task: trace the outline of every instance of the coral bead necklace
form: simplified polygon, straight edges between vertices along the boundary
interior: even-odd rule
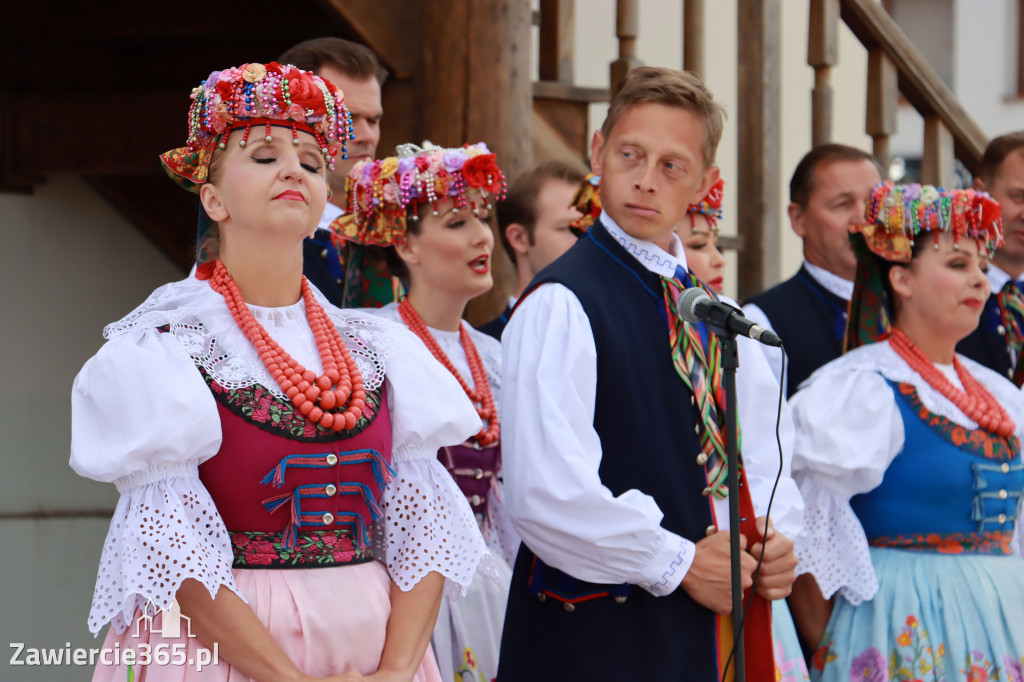
[[[476,407],[481,418],[487,422],[487,429],[482,428],[472,439],[482,446],[488,446],[497,442],[500,434],[498,415],[489,383],[479,354],[465,326],[460,323],[460,341],[469,365],[474,385],[472,390],[444,352],[407,297],[398,306],[399,313],[407,327],[420,338],[437,360],[456,378],[466,394]]]
[[[211,288],[222,295],[236,323],[253,344],[265,366],[286,396],[305,418],[315,424],[337,431],[353,429],[360,417],[365,404],[365,393],[361,373],[335,326],[315,297],[306,276],[302,277],[301,289],[308,321],[313,332],[323,367],[323,374],[318,377],[285,352],[256,319],[246,304],[239,289],[219,258],[213,265],[209,280]]]
[[[1010,438],[1015,432],[1015,425],[1012,419],[990,392],[968,372],[954,355],[953,365],[964,390],[957,389],[912,340],[900,329],[894,328],[889,337],[890,346],[932,387],[938,391],[984,430],[1004,438]]]

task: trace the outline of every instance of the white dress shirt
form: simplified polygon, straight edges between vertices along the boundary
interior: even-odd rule
[[[537,287],[519,307],[503,333],[504,378],[502,412],[506,506],[524,542],[542,561],[579,579],[596,583],[633,583],[660,597],[676,590],[692,563],[698,538],[684,538],[661,527],[662,512],[652,497],[635,488],[615,497],[600,479],[601,441],[593,425],[597,382],[596,347],[588,319],[578,298],[562,284],[550,283]],[[757,514],[763,515],[780,464],[774,429],[779,386],[754,342],[746,338],[740,342],[739,411],[743,432],[744,462]],[[600,218],[610,234],[649,271],[672,277],[677,265],[686,267],[683,245],[673,233],[668,253],[654,244],[630,237],[605,214]],[[803,504],[786,460],[772,509],[778,531],[796,536],[802,525]],[[789,406],[783,407],[781,434],[787,456],[794,436]],[[728,528],[728,501],[714,501],[714,513],[719,529]]]

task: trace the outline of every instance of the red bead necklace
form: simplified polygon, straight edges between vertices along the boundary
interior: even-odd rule
[[[953,365],[964,390],[958,390],[913,341],[900,329],[894,328],[889,337],[890,346],[933,388],[937,390],[984,430],[1004,438],[1010,438],[1015,432],[1015,425],[1011,417],[985,387],[973,377],[954,355]]]
[[[225,302],[237,324],[253,344],[265,366],[286,396],[306,419],[315,424],[338,431],[352,429],[360,418],[365,404],[365,392],[362,378],[358,368],[339,333],[314,295],[307,279],[303,275],[301,287],[308,321],[313,332],[324,370],[320,377],[303,366],[282,349],[255,318],[246,304],[238,287],[221,261],[217,260],[213,265],[209,281],[211,288],[224,296]]]
[[[398,305],[399,312],[407,327],[421,339],[436,359],[456,378],[466,394],[474,404],[481,419],[486,420],[488,425],[486,430],[482,428],[473,438],[480,446],[488,446],[497,442],[500,435],[498,416],[490,385],[480,356],[465,326],[460,324],[460,341],[467,358],[475,388],[472,390],[451,362],[407,298]]]

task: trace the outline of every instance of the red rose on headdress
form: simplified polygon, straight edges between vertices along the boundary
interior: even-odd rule
[[[291,102],[315,113],[322,113],[326,108],[323,93],[310,73],[301,72],[297,69],[290,69],[287,75],[289,88],[289,94]]]
[[[502,188],[503,175],[495,160],[495,154],[481,154],[468,159],[463,166],[462,172],[467,184],[471,187],[482,189],[490,193],[498,193]]]

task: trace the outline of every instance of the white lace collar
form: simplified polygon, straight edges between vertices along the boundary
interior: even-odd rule
[[[640,263],[651,272],[669,278],[674,277],[678,266],[687,269],[685,253],[681,242],[676,234],[672,233],[670,241],[670,251],[667,252],[652,242],[635,238],[627,234],[606,212],[602,211],[600,218],[610,235]]]
[[[159,287],[138,307],[128,315],[104,328],[104,338],[166,327],[168,332],[179,342],[178,348],[182,355],[189,357],[219,384],[230,390],[260,384],[276,396],[285,397],[266,369],[255,348],[233,319],[221,295],[211,289],[208,282],[190,278]],[[314,286],[314,293],[337,328],[358,366],[368,391],[383,384],[386,360],[421,342],[403,326],[365,313],[334,307]],[[296,304],[280,307],[249,306],[255,317],[286,351],[311,370],[321,371],[319,355],[305,312],[305,303],[301,299]]]
[[[929,411],[947,418],[968,429],[975,429],[979,426],[943,395],[929,384],[892,349],[887,340],[857,348],[817,370],[801,387],[817,381],[841,381],[843,375],[849,372],[877,372],[890,381],[910,384],[914,386],[922,403]],[[1014,420],[1019,437],[1024,431],[1024,396],[1015,385],[1002,376],[958,353],[957,358],[971,374],[990,391]],[[935,364],[958,387],[959,382],[952,365]],[[880,396],[865,396],[868,400],[880,399]]]
[[[854,286],[854,282],[841,277],[820,267],[805,261],[803,266],[809,275],[829,292],[849,302],[852,297]]]

